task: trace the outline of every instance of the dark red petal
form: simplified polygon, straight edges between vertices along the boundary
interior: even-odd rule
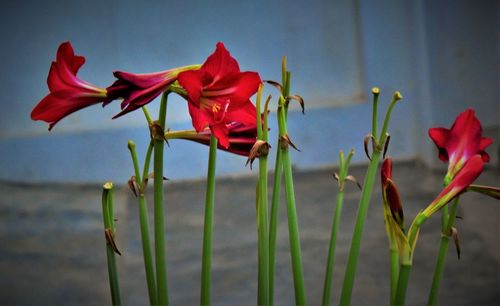
[[[391,179],[387,179],[385,187],[386,197],[387,200],[393,217],[396,221],[398,224],[402,225],[403,223],[404,217],[401,199],[397,188],[393,181]]]
[[[201,70],[205,71],[212,76],[214,84],[221,78],[228,74],[238,73],[240,71],[239,66],[237,62],[230,54],[226,49],[222,42],[217,43],[215,52],[209,56],[205,62],[200,69]]]
[[[200,70],[191,70],[189,71],[181,72],[178,76],[178,81],[181,86],[188,92],[189,100],[193,102],[194,104],[199,106],[199,102],[203,88],[203,81],[202,83],[204,72]]]
[[[218,143],[224,148],[226,149],[229,147],[228,130],[225,124],[217,124],[210,126],[210,130],[211,129],[214,136],[218,139]]]
[[[116,78],[127,81],[136,86],[142,88],[147,88],[155,85],[162,82],[174,82],[175,78],[169,81],[165,80],[167,79],[168,71],[164,71],[152,73],[142,74],[135,74],[127,72],[121,71],[116,71],[112,73]]]
[[[429,136],[433,141],[436,145],[439,151],[439,159],[445,162],[448,161],[449,155],[446,148],[448,142],[450,138],[450,132],[448,129],[440,127],[435,127],[437,128],[430,128],[428,131]]]
[[[201,109],[192,103],[193,102],[188,101],[188,107],[190,115],[192,120],[192,124],[194,128],[197,132],[199,132],[203,131],[205,127],[209,125],[210,121],[205,112]]]
[[[383,188],[386,188],[383,186],[386,186],[387,180],[392,178],[392,158],[388,157],[383,161],[381,168],[381,180]]]
[[[247,126],[256,126],[256,107],[252,104],[250,100],[246,100],[248,102],[236,108],[230,106],[226,114],[225,119],[226,123],[237,122]]]

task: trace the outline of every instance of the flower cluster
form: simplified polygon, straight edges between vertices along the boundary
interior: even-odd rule
[[[53,128],[55,124],[65,117],[83,108],[99,103],[105,106],[117,99],[122,99],[121,110],[114,118],[119,117],[144,106],[166,91],[173,91],[170,86],[178,86],[175,91],[186,99],[194,128],[199,134],[198,139],[205,139],[211,132],[218,140],[221,148],[225,149],[236,148],[237,154],[247,155],[255,140],[254,136],[251,146],[241,145],[240,138],[233,137],[243,129],[247,135],[256,135],[256,110],[249,98],[256,93],[261,81],[259,74],[255,72],[241,72],[238,63],[230,54],[222,43],[217,43],[215,52],[209,56],[203,65],[190,65],[152,73],[138,74],[115,70],[114,75],[117,79],[113,84],[105,88],[100,88],[78,78],[76,74],[85,61],[85,57],[75,55],[70,42],[63,42],[58,49],[56,59],[52,64],[48,77],[49,94],[36,105],[31,114],[32,120],[41,120],[49,123],[49,129]],[[245,144],[250,140],[247,136],[243,143]]]

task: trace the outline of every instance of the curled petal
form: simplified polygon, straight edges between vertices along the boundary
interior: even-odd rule
[[[263,141],[261,140],[257,140],[253,146],[251,150],[247,160],[246,165],[250,164],[250,169],[252,169],[252,165],[255,159],[262,156],[267,156],[271,147],[268,142]]]
[[[108,98],[106,90],[95,86],[78,78],[76,74],[85,61],[84,57],[75,55],[72,46],[68,41],[59,46],[56,57],[56,61],[52,63],[48,74],[47,81],[50,93],[35,106],[31,113],[32,120],[42,120],[49,123],[49,130],[53,128],[55,124],[68,115],[81,109],[104,101]]]

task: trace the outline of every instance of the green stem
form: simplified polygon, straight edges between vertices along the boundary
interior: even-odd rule
[[[288,144],[280,143],[280,151],[282,151],[282,158],[285,183],[285,189],[287,205],[288,224],[291,253],[292,267],[294,280],[295,296],[296,305],[306,305],[305,289],[301,254],[299,230],[295,199],[291,161],[288,146]],[[283,136],[287,135],[286,122],[284,108],[284,101],[283,97],[280,97],[280,104],[278,111],[279,135]]]
[[[386,135],[388,128],[389,123],[392,112],[393,109],[397,102],[398,101],[402,99],[402,94],[401,96],[400,92],[396,91],[393,96],[392,100],[387,110],[386,114],[379,139],[379,145],[383,146],[385,142],[387,135]]]
[[[210,140],[209,158],[208,163],[207,183],[205,207],[203,241],[202,260],[201,291],[200,306],[211,305],[211,266],[212,244],[213,223],[214,215],[215,185],[216,154],[217,152],[217,139],[212,133]]]
[[[121,305],[120,291],[119,284],[117,268],[116,257],[115,252],[108,240],[106,244],[106,249],[108,272],[111,295],[113,305]],[[111,230],[111,235],[115,236],[114,235],[114,228],[113,189],[113,184],[110,182],[108,182],[103,185],[102,202],[102,206],[104,227],[105,231]]]
[[[372,120],[372,136],[375,138],[373,139],[377,139],[377,132],[378,112],[378,100],[380,92],[379,88],[375,87],[373,89],[372,87],[373,101]]]
[[[341,215],[343,204],[345,184],[348,171],[349,164],[354,154],[354,150],[350,150],[346,160],[343,151],[339,151],[339,173],[337,178],[338,180],[338,191],[336,201],[336,207],[333,216],[332,225],[327,262],[324,281],[322,305],[326,306],[330,304],[330,296],[332,283],[332,279],[336,245],[337,234],[340,226]]]
[[[404,306],[405,302],[407,287],[411,270],[412,266],[403,264],[400,268],[398,283],[397,290],[395,297],[394,305],[397,306]]]
[[[340,302],[340,306],[345,306],[350,305],[357,263],[359,255],[362,235],[368,209],[373,188],[375,176],[377,172],[378,165],[381,153],[379,150],[375,150],[372,155],[368,170],[364,180],[362,194],[360,200],[352,239],[350,248],[349,255],[342,288]]]
[[[291,161],[289,150],[289,145],[283,139],[283,137],[288,137],[287,126],[287,117],[285,104],[285,98],[289,93],[291,72],[286,71],[283,82],[284,94],[280,96],[278,110],[278,124],[280,140],[279,146],[282,156],[282,161],[285,184],[285,189],[287,208],[289,235],[292,267],[294,282],[295,299],[296,305],[306,305],[306,300],[304,280],[302,261],[298,221],[295,199]],[[283,71],[287,70],[284,67]],[[284,62],[286,66],[286,60]]]
[[[157,135],[154,139],[154,221],[155,243],[156,274],[157,278],[157,283],[158,305],[168,305],[168,296],[167,273],[165,243],[165,233],[163,187],[163,163],[164,139]],[[161,129],[165,129],[166,112],[168,91],[162,95],[158,123]]]
[[[322,306],[328,306],[330,303],[330,295],[332,284],[332,279],[334,262],[336,243],[337,235],[339,228],[341,218],[342,206],[343,208],[344,191],[340,189],[337,195],[336,202],[336,206],[332,222],[332,227],[328,253],[326,269],[324,281],[323,293]]]
[[[399,259],[399,252],[396,245],[396,249],[391,247],[390,252],[390,272],[391,276],[390,281],[390,299],[391,305],[394,305],[395,298],[397,287],[398,280],[399,276],[399,266],[400,268]]]
[[[139,214],[140,228],[144,262],[147,282],[150,305],[156,305],[157,303],[156,283],[153,259],[151,242],[149,232],[149,221],[147,205],[145,195],[144,185],[142,184],[143,180],[140,173],[137,155],[135,148],[135,142],[129,141],[128,145],[131,155],[135,172],[135,179],[136,185],[139,189],[138,200]],[[148,148],[148,152],[146,156],[146,160],[149,160],[152,148],[151,144]]]
[[[258,291],[258,305],[269,305],[269,246],[268,223],[268,209],[267,186],[267,156],[261,156],[259,159],[259,171],[258,194],[259,199],[257,207],[258,223],[258,237],[259,241],[258,246],[259,250]]]
[[[154,146],[154,141],[151,141],[148,147],[144,163],[142,176],[141,177],[141,182],[145,185],[144,181],[148,180],[150,164],[150,161],[152,153]]]
[[[268,162],[267,155],[259,156],[259,176],[257,188],[257,220],[258,242],[258,294],[257,305],[269,305],[269,244],[268,221],[268,205],[267,174]],[[263,87],[261,85],[258,90],[256,103],[257,119],[257,139],[266,142],[268,137],[267,128],[267,112],[264,116],[264,127],[262,126],[261,113],[261,100]]]
[[[142,109],[147,121],[149,125],[151,125],[153,121],[151,116],[146,106],[144,106],[140,109]]]
[[[269,304],[272,305],[274,304],[274,283],[276,267],[276,259],[277,237],[277,232],[279,209],[280,196],[281,192],[282,170],[282,154],[280,149],[276,153],[276,159],[274,171],[273,191],[272,198],[271,209],[269,241],[269,271],[270,275],[269,280],[269,289],[270,293],[269,300]]]
[[[458,196],[451,205],[448,221],[442,234],[440,243],[438,256],[436,266],[434,272],[432,284],[428,300],[428,305],[430,306],[437,305],[437,302],[440,285],[444,270],[446,257],[447,255],[450,237],[449,238],[449,234],[454,224],[456,217],[457,210],[459,202]]]

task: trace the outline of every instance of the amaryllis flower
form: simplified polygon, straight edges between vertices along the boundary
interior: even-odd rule
[[[31,114],[32,120],[42,120],[49,123],[49,130],[53,128],[56,123],[68,115],[85,107],[105,101],[107,97],[105,89],[97,87],[87,82],[80,79],[76,76],[79,69],[85,62],[85,58],[82,56],[75,55],[70,42],[64,42],[59,47],[57,51],[56,59],[51,65],[47,81],[50,93],[36,105]]]
[[[381,170],[382,193],[385,209],[389,210],[392,217],[401,228],[405,227],[404,226],[404,218],[402,204],[398,189],[392,179],[392,159],[388,156],[383,162]]]
[[[218,148],[238,155],[249,156],[250,152],[256,141],[257,133],[256,125],[244,125],[240,123],[232,122],[234,123],[227,124],[229,147],[224,147],[218,142]],[[165,135],[165,139],[182,139],[194,141],[206,145],[210,145],[211,130],[206,127],[203,131],[199,132],[193,130],[187,131],[168,131]]]
[[[229,131],[226,126],[233,122],[238,122],[244,125],[256,125],[256,109],[249,99],[257,90],[261,82],[259,75],[255,72],[240,72],[238,63],[225,48],[222,43],[218,43],[215,52],[209,56],[199,70],[193,70],[180,73],[178,77],[178,82],[187,92],[188,105],[193,125],[196,131],[201,132],[208,126],[223,148],[228,148],[230,144],[228,137]]]
[[[422,213],[424,216],[429,217],[438,210],[449,202],[458,195],[465,191],[483,171],[483,158],[480,154],[476,154],[469,158],[448,185],[443,190],[438,196]]]
[[[123,98],[121,105],[122,111],[113,118],[116,118],[142,107],[150,102],[165,91],[167,87],[177,80],[177,76],[181,72],[199,68],[201,65],[191,65],[158,72],[141,74],[137,74],[121,71],[116,71],[112,74],[118,79],[112,85],[107,88],[108,94],[108,98],[105,102],[105,105],[118,98]]]
[[[485,150],[492,142],[492,138],[482,137],[482,129],[480,121],[475,116],[475,112],[470,108],[458,115],[458,116],[450,129],[439,127],[429,129],[429,135],[439,149],[439,158],[445,162],[449,162],[447,177],[450,181],[462,167],[468,159],[477,154],[479,154],[484,162],[489,162],[490,158]]]

